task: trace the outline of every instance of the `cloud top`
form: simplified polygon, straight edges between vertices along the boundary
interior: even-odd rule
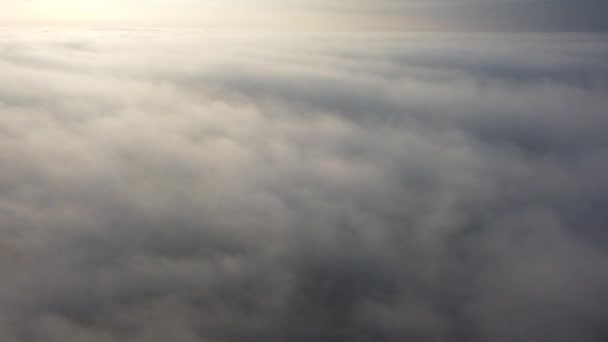
[[[606,217],[608,156],[607,41],[595,35],[441,34],[294,35],[125,30],[121,31],[4,31],[0,37],[0,152],[0,340],[5,341],[283,341],[602,341],[606,339],[608,268]]]

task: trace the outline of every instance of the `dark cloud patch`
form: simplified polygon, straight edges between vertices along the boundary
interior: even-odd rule
[[[606,72],[602,59],[608,48],[602,35],[371,34],[367,35],[293,35],[178,32],[145,32],[67,31],[45,34],[20,31],[3,37],[0,46],[0,85],[0,274],[0,339],[4,341],[263,341],[274,340],[297,341],[605,341],[608,270],[606,201],[608,164]]]

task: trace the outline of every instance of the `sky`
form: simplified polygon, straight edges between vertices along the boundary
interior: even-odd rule
[[[295,30],[471,30],[496,31],[608,31],[608,3],[603,0],[431,0],[424,1],[406,0],[336,0],[332,1],[310,0],[234,0],[230,1],[208,0],[11,0],[0,3],[0,25],[16,27],[154,27],[230,29]]]
[[[608,36],[584,33],[301,33],[277,34],[190,30],[10,30],[0,31],[0,336],[2,342],[198,342],[202,341],[437,342],[603,342],[608,340],[608,111]]]

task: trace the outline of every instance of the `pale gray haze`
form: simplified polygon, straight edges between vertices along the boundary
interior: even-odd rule
[[[511,31],[608,31],[608,1],[604,0],[3,0],[0,4],[0,26],[48,26],[159,27],[277,29],[334,30],[368,29],[379,30],[472,30]]]

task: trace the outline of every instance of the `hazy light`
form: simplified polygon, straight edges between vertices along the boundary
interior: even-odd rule
[[[428,21],[412,18],[404,20],[403,16],[388,15],[377,11],[383,7],[363,5],[361,1],[348,2],[336,1],[329,5],[313,0],[289,0],[285,1],[265,0],[237,0],[233,1],[201,0],[148,0],[103,1],[99,0],[80,1],[76,0],[26,0],[18,3],[0,4],[0,22],[10,26],[120,26],[139,27],[143,26],[166,27],[236,28],[287,29],[300,29],[405,28],[429,28],[433,26]]]

